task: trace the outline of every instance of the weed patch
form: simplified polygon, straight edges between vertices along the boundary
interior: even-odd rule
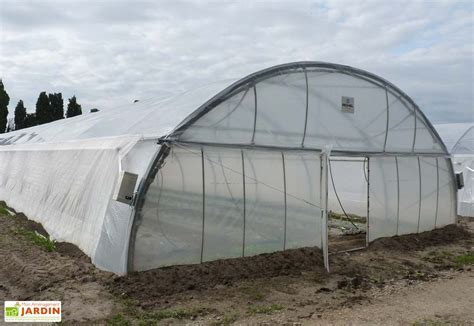
[[[15,215],[16,212],[11,208],[8,207],[4,201],[0,201],[0,215],[10,216]]]
[[[109,325],[120,326],[127,326],[131,325],[131,322],[123,317],[123,315],[119,314],[117,314],[107,320],[107,324]]]
[[[24,237],[30,241],[43,248],[47,251],[49,252],[53,252],[56,248],[56,242],[51,240],[35,231],[31,231],[20,227],[14,232],[18,235],[20,235]]]
[[[4,203],[6,202],[0,201],[0,215],[4,215],[9,216],[11,215],[11,213],[6,204]]]
[[[132,324],[134,325],[138,323],[140,325],[151,325],[155,324],[159,321],[170,318],[177,319],[186,319],[194,317],[201,316],[205,315],[209,313],[209,308],[200,307],[182,308],[161,310],[155,311],[144,311],[138,307],[138,302],[132,299],[126,298],[122,298],[120,301],[124,308],[123,311],[124,314],[132,319]],[[127,324],[123,324],[117,323],[120,325],[129,325]],[[118,315],[113,318],[119,318]],[[124,318],[125,322],[129,321]]]
[[[250,314],[270,314],[274,312],[279,311],[283,309],[283,306],[282,306],[278,304],[271,304],[273,305],[265,306],[253,306],[249,307],[248,312]]]
[[[185,319],[205,315],[210,311],[205,308],[179,308],[177,309],[171,309],[163,310],[152,312],[144,313],[141,319],[148,321],[158,321],[164,319],[170,318],[179,319]]]
[[[453,259],[453,262],[459,267],[466,265],[473,265],[474,263],[474,252],[471,252],[466,254],[457,256]]]

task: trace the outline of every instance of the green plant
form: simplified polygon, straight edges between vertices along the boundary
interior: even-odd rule
[[[454,263],[459,267],[466,265],[473,265],[474,263],[474,252],[471,252],[466,254],[457,256],[453,259]]]
[[[44,248],[45,249],[49,252],[55,251],[56,247],[56,242],[42,235],[35,231],[28,230],[20,227],[16,230],[16,234],[20,235],[26,238],[37,245]]]
[[[8,216],[11,215],[11,211],[8,208],[8,207],[5,202],[1,201],[0,202],[0,215],[4,215]]]
[[[119,314],[117,314],[107,320],[107,324],[109,325],[120,326],[127,326],[131,325],[131,322],[129,320],[125,319],[123,315]]]
[[[283,306],[282,306],[278,304],[271,304],[273,305],[265,306],[252,306],[248,308],[248,313],[253,314],[270,314],[272,313],[283,309]]]
[[[201,315],[207,314],[209,310],[201,307],[197,308],[191,307],[193,308],[185,308],[171,309],[161,310],[153,312],[144,313],[140,318],[142,321],[151,322],[169,318],[180,319],[185,319]]]
[[[121,298],[121,300],[120,300],[124,307],[124,313],[129,316],[133,316],[134,318],[138,318],[140,317],[140,313],[138,310],[138,302],[135,300],[128,298]]]
[[[10,215],[9,211],[4,207],[0,206],[0,215],[8,215],[6,216]]]

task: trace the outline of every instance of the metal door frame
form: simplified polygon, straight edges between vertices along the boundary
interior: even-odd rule
[[[330,273],[329,258],[329,234],[328,211],[328,199],[329,185],[328,181],[329,169],[329,161],[331,158],[331,152],[330,151],[322,151],[321,156],[320,192],[321,216],[321,227],[322,235],[321,248],[323,252],[324,264],[325,269]],[[369,245],[370,205],[370,156],[361,156],[359,157],[364,160],[358,161],[364,164],[364,172],[366,172],[367,196],[366,230],[366,237],[365,246],[346,250],[345,252],[365,249]],[[336,154],[335,157],[342,157]]]

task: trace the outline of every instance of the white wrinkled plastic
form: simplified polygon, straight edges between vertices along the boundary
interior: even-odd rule
[[[99,242],[114,241],[114,228],[105,227],[109,223],[118,224],[117,216],[108,207],[119,169],[119,163],[137,142],[139,138],[127,136],[88,140],[83,140],[58,143],[24,144],[5,146],[0,147],[0,198],[18,211],[24,213],[30,218],[41,223],[52,238],[58,241],[66,241],[78,245],[98,265],[106,269],[111,267],[107,261],[97,261],[95,252],[100,251]],[[116,205],[129,213],[130,209],[125,204]],[[109,235],[107,240],[103,239],[103,231]],[[126,221],[120,221],[129,224],[128,215]],[[123,247],[123,243],[113,243]]]
[[[159,149],[157,139],[172,131],[183,119],[225,86],[221,83],[205,86],[171,99],[130,104],[125,107],[101,111],[0,135],[0,199],[5,201],[17,211],[25,213],[29,218],[41,223],[54,240],[72,242],[86,253],[97,267],[120,274],[127,272],[127,257],[133,210],[131,206],[111,200],[120,170],[136,173],[141,181],[153,156]]]
[[[438,157],[420,157],[420,166],[418,166],[418,157],[413,156],[409,157],[385,157],[374,157],[370,159],[370,200],[369,235],[370,241],[383,237],[427,231],[454,223],[456,218],[453,178],[449,166],[449,162],[446,158]],[[397,184],[397,161],[398,163],[399,184]],[[439,174],[439,190],[437,190],[438,176]]]

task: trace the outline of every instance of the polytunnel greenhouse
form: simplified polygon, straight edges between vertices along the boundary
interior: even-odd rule
[[[233,258],[309,246],[320,247],[328,265],[328,212],[331,208],[329,179],[334,175],[340,188],[351,187],[351,178],[338,178],[355,164],[364,188],[351,201],[364,203],[358,206],[366,221],[366,245],[377,238],[427,231],[454,223],[456,216],[456,184],[448,152],[433,127],[412,99],[391,83],[369,72],[342,65],[317,62],[298,62],[271,67],[238,80],[210,84],[168,99],[144,101],[5,134],[0,139],[0,199],[44,226],[53,239],[74,243],[89,256],[97,267],[120,274],[178,264],[191,264],[225,258]]]
[[[454,168],[456,173],[462,173],[463,175],[464,187],[458,191],[458,214],[462,216],[467,216],[474,217],[474,125],[467,129],[455,144],[451,152]]]

